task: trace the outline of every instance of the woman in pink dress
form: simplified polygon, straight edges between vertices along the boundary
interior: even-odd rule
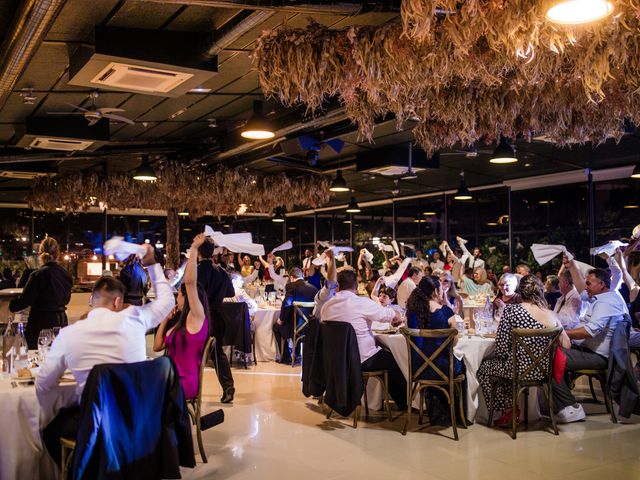
[[[185,271],[184,280],[178,292],[176,310],[173,314],[168,316],[159,326],[154,339],[154,351],[161,351],[166,348],[168,354],[176,365],[186,398],[191,399],[196,397],[198,392],[199,373],[203,351],[209,336],[208,325],[208,318],[209,310],[206,292],[202,286],[197,283],[197,268],[198,248],[206,239],[202,233],[195,237],[190,249],[189,256]]]

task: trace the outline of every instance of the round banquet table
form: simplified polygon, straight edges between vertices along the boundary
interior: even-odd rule
[[[0,435],[0,480],[25,479],[53,479],[59,477],[59,469],[48,454],[42,443],[40,430],[51,421],[59,408],[72,405],[77,401],[76,390],[77,383],[62,383],[44,398],[42,408],[38,401],[34,385],[24,385],[16,382],[12,387],[12,380],[8,374],[1,374],[0,379],[0,422],[3,426],[5,434]]]
[[[256,360],[264,362],[275,361],[276,357],[276,349],[275,340],[273,332],[273,326],[279,317],[280,308],[268,306],[263,307],[259,307],[254,316],[252,322],[252,329],[254,333],[255,345],[255,354]]]

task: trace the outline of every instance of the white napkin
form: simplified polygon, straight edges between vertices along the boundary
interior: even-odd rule
[[[398,256],[400,255],[400,252],[398,244],[396,240],[395,239],[391,241],[392,247],[397,257]]]
[[[414,251],[416,250],[416,247],[412,244],[401,243],[404,248],[407,248]]]
[[[327,241],[318,241],[317,243],[324,248],[329,248],[331,247],[331,243]]]
[[[292,242],[290,241],[286,241],[286,242],[274,248],[271,252],[272,253],[273,253],[281,251],[290,250],[293,246]]]
[[[260,244],[253,243],[251,233],[222,234],[224,233],[214,231],[210,226],[205,225],[204,235],[211,238],[217,246],[226,248],[233,252],[239,253],[240,252],[252,255],[265,255],[264,245]]]
[[[119,261],[123,261],[131,255],[136,255],[140,258],[143,258],[147,251],[145,247],[140,245],[124,241],[124,238],[119,236],[115,236],[104,243],[104,252],[108,255],[114,255]]]
[[[393,246],[384,244],[383,243],[379,243],[378,246],[379,250],[389,252],[394,252],[394,250]]]
[[[564,245],[553,245],[539,244],[535,243],[531,245],[531,250],[538,264],[543,265],[545,264],[555,257],[560,254],[566,254],[569,259],[573,259],[573,255],[569,253]]]
[[[604,253],[610,257],[613,257],[616,249],[620,247],[624,247],[628,246],[628,243],[624,243],[617,240],[612,240],[614,241],[610,241],[606,244],[596,247],[590,249],[590,255],[599,255]]]
[[[361,250],[364,254],[364,258],[365,260],[368,264],[372,264],[374,256],[373,254],[369,252],[366,248],[364,248]]]
[[[640,224],[637,224],[632,231],[632,239],[636,239],[640,238]]]
[[[330,250],[333,251],[334,255],[338,256],[343,252],[353,252],[353,248],[348,247],[333,246],[328,248],[320,255],[311,262],[315,265],[319,266],[323,265],[326,261],[327,257],[326,252]]]
[[[403,261],[399,267],[396,272],[389,276],[383,277],[385,286],[392,288],[395,288],[400,281],[403,275],[407,268],[410,264],[412,260],[409,256],[403,260]]]

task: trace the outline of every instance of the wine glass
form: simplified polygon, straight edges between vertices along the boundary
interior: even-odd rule
[[[274,291],[270,291],[268,295],[268,299],[270,304],[275,305],[276,296],[276,292]]]
[[[51,337],[53,333],[51,329],[44,329],[39,332],[38,341],[38,357],[40,362],[44,362],[46,354],[46,349],[51,343]]]

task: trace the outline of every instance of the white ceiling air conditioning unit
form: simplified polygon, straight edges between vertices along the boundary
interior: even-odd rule
[[[121,63],[111,62],[100,72],[91,81],[106,88],[127,90],[142,91],[152,94],[163,93],[168,93],[186,81],[193,77],[193,74],[182,72],[174,72],[167,70],[143,67]]]
[[[36,137],[29,145],[29,147],[49,150],[72,151],[86,150],[94,143],[93,141],[79,140],[57,138],[45,137]]]
[[[211,44],[210,34],[176,31],[154,30],[100,26],[95,28],[95,41],[93,46],[81,45],[69,60],[69,84],[105,90],[121,91],[168,97],[176,97],[186,94],[192,89],[203,85],[217,73],[217,57],[210,58],[206,55],[207,45]]]

